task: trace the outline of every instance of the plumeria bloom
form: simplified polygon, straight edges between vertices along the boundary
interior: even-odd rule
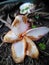
[[[41,38],[46,34],[49,32],[49,28],[45,27],[40,27],[32,29],[31,30],[29,26],[30,24],[28,22],[28,18],[24,15],[20,15],[16,16],[12,24],[12,28],[4,37],[4,42],[13,43],[11,47],[12,57],[15,62],[15,63],[19,63],[23,61],[26,55],[30,56],[32,58],[38,58],[39,54],[39,53],[38,49],[36,45],[33,41],[39,40]]]

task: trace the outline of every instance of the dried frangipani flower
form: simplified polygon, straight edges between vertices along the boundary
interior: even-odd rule
[[[12,22],[12,27],[13,27],[4,37],[4,42],[13,43],[11,49],[12,53],[12,57],[15,62],[18,63],[22,62],[27,54],[29,56],[32,58],[38,58],[39,54],[39,53],[38,49],[36,45],[33,41],[39,40],[41,38],[46,34],[49,32],[49,28],[45,27],[40,27],[32,29],[29,28],[29,24],[27,20],[28,18],[24,15],[20,15],[16,16],[16,17],[13,23]]]

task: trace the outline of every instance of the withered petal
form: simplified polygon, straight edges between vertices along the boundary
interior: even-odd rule
[[[36,60],[39,56],[39,52],[37,47],[33,41],[29,38],[25,36],[24,38],[25,38],[27,45],[26,55],[30,56],[32,58],[36,58]]]
[[[22,40],[12,44],[11,50],[12,52],[12,57],[15,62],[15,63],[19,63],[23,62],[24,59],[26,55],[26,44],[25,39],[22,39]]]
[[[49,28],[47,27],[37,27],[39,28],[30,29],[26,31],[23,35],[25,35],[34,41],[38,40],[43,37],[43,36],[49,32]]]

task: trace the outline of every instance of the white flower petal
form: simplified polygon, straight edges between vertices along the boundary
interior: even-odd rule
[[[35,41],[36,40],[38,40],[42,37],[49,32],[49,28],[45,27],[40,27],[32,29],[31,29],[27,31],[25,32],[27,33],[22,34],[28,36],[30,38]]]
[[[16,35],[22,34],[24,32],[29,28],[29,24],[27,22],[27,17],[22,15],[18,15],[18,17],[17,15],[13,23],[12,24],[13,27],[12,30]]]
[[[11,50],[12,52],[12,57],[15,62],[16,63],[20,63],[24,60],[26,53],[25,49],[26,51],[26,44],[25,39],[24,39],[20,41],[12,44]]]
[[[25,37],[27,44],[27,50],[26,55],[30,56],[32,58],[38,58],[39,54],[39,52],[34,42],[29,38],[25,36]]]

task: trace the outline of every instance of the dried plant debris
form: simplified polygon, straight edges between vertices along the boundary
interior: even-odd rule
[[[0,21],[0,30],[2,28],[4,24]]]
[[[38,15],[35,15],[35,14],[29,14],[29,16],[26,15],[28,17],[28,19],[25,17],[25,19],[24,19],[24,17],[23,18],[20,16],[20,17],[16,17],[19,14],[20,15],[19,6],[21,5],[21,3],[18,4],[15,4],[15,3],[14,4],[8,4],[1,7],[1,9],[0,9],[0,19],[2,19],[4,21],[8,23],[11,25],[11,23],[14,28],[11,30],[9,29],[10,27],[6,26],[5,23],[4,23],[2,21],[0,22],[0,65],[49,65],[49,34],[48,31],[49,31],[49,28],[48,27],[49,27],[49,20],[46,19],[46,20],[41,17],[41,16]],[[35,32],[36,33],[38,32],[39,34],[40,35],[40,33],[42,34],[42,37],[40,38],[40,36],[37,35],[37,36],[35,35],[35,37],[38,37],[38,40],[35,40],[35,38],[29,37],[29,40],[32,40],[28,42],[31,42],[34,39],[34,41],[32,42],[31,44],[33,45],[34,44],[35,44],[36,49],[38,52],[37,56],[36,56],[36,53],[35,56],[37,57],[37,59],[33,58],[33,53],[31,53],[31,51],[30,51],[30,44],[28,43],[28,44],[26,44],[26,41],[28,41],[25,39],[25,42],[24,45],[22,44],[21,45],[18,43],[23,40],[23,39],[27,37],[28,38],[27,35],[30,35],[30,33],[34,33],[34,32],[31,32],[30,28],[32,28],[32,30],[37,31],[37,32]],[[16,34],[18,34],[18,33],[16,33],[16,31],[15,31],[16,29],[15,28],[17,28],[17,31],[18,31],[18,28],[20,32],[19,33],[20,33],[20,32],[23,34],[18,35],[18,36],[20,40],[19,40],[19,42],[18,41],[14,41],[14,43],[12,42],[11,43],[13,43],[13,44],[6,44],[9,43],[9,41],[12,41],[10,40],[12,38],[12,39],[17,37],[15,37]],[[27,23],[28,26],[28,23],[29,23],[29,27],[27,27],[25,28],[23,27],[23,25],[20,25],[20,26],[18,25],[18,23],[17,24],[16,27],[15,26],[14,24],[16,23],[12,21],[16,21],[17,22],[19,20],[20,22],[23,22],[25,20],[25,22],[24,22],[26,24]],[[13,31],[11,32],[12,34],[10,38],[8,38],[9,39],[8,42],[5,43],[3,40],[4,37],[4,33],[5,33],[5,37],[8,33],[7,33],[8,31],[10,32],[10,31]],[[19,61],[17,56],[18,56],[17,54],[22,51],[20,49],[21,49],[21,47],[19,47],[20,46],[22,45],[22,48],[24,48],[22,50],[25,51],[24,53],[21,53],[23,55],[22,57],[19,56],[19,58],[20,60]],[[40,32],[41,29],[39,30],[39,28],[41,28],[41,26],[47,27],[45,29],[42,29],[42,32]],[[14,55],[12,56],[12,54],[14,54],[13,51],[15,49],[16,52],[15,51],[16,55]],[[14,37],[13,37],[13,33],[15,34]],[[19,29],[19,27],[22,27],[22,28]],[[37,30],[35,30],[37,26]],[[15,48],[13,49],[13,45]],[[44,32],[43,31],[46,31],[46,33]],[[23,21],[20,20],[23,19]],[[18,63],[18,62],[21,62],[21,63]],[[12,48],[13,50],[10,49]],[[30,53],[32,54],[31,56]],[[12,24],[12,22],[14,23]],[[27,28],[27,30],[25,30]],[[10,34],[8,36],[10,36]],[[18,45],[18,47],[16,45]],[[16,49],[18,49],[17,51]],[[15,58],[15,56],[17,57]],[[22,58],[21,60],[20,58]],[[25,8],[28,9],[28,8]],[[25,52],[28,51],[28,52]],[[31,21],[30,20],[31,19]],[[28,21],[26,22],[26,21]],[[19,26],[17,27],[17,26]],[[20,30],[20,29],[22,29]],[[21,31],[22,30],[22,32]],[[29,31],[30,30],[30,32]],[[2,43],[4,43],[2,44]],[[34,43],[32,44],[32,43]],[[15,45],[15,44],[17,44]],[[31,49],[32,50],[32,48]],[[9,7],[10,6],[10,7]],[[14,20],[15,19],[15,20]],[[27,22],[28,22],[28,23]],[[23,23],[22,23],[23,24]],[[24,28],[24,29],[23,28]],[[28,30],[29,29],[29,30]],[[10,30],[10,31],[9,30]],[[23,32],[24,31],[24,32]],[[23,32],[23,33],[22,33]],[[40,33],[39,33],[40,32]],[[43,32],[43,33],[42,32]],[[7,34],[6,34],[7,33]],[[29,33],[29,34],[28,33]],[[44,33],[44,34],[43,34]],[[32,34],[31,34],[32,35]],[[13,41],[13,40],[12,40]],[[22,42],[21,42],[22,43]],[[42,46],[42,47],[41,47]],[[17,48],[16,48],[17,47]],[[26,48],[27,47],[27,48]],[[29,49],[28,48],[29,48]],[[44,50],[43,49],[44,49]],[[19,51],[19,52],[18,52]]]

